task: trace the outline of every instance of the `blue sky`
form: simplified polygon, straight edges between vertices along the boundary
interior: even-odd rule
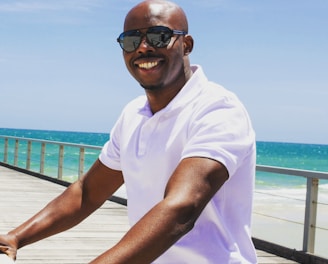
[[[109,132],[124,105],[134,97],[143,94],[143,90],[130,76],[124,65],[121,51],[116,41],[117,36],[121,33],[123,21],[128,10],[140,1],[123,0],[0,0],[0,127],[97,132]],[[317,143],[328,144],[328,0],[280,0],[251,1],[237,0],[205,0],[201,1],[177,0],[187,13],[189,19],[190,31],[195,40],[195,47],[191,57],[191,63],[202,65],[209,78],[237,94],[246,106],[251,116],[258,140],[271,141]]]

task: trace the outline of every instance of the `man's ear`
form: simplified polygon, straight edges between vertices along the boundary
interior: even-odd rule
[[[194,41],[191,35],[185,35],[184,38],[184,55],[188,55],[192,52],[194,44]]]

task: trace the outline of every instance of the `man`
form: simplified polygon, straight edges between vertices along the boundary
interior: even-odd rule
[[[93,263],[256,263],[256,256],[250,235],[250,227],[255,166],[255,136],[246,111],[235,95],[220,86],[208,81],[200,66],[190,66],[188,56],[193,48],[193,38],[188,33],[188,23],[183,10],[174,3],[160,0],[149,0],[140,3],[127,14],[124,25],[124,31],[118,38],[127,68],[131,74],[145,90],[145,95],[134,100],[126,106],[111,132],[111,139],[105,144],[99,158],[82,179],[72,184],[67,190],[28,221],[0,238],[1,249],[14,259],[17,249],[34,242],[72,227],[80,222],[102,205],[124,182],[126,186],[128,199],[128,212],[131,228],[118,244],[95,259]]]

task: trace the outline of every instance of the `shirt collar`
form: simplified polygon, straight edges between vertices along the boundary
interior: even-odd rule
[[[203,71],[201,66],[197,65],[191,65],[191,69],[193,73],[191,77],[180,91],[171,101],[167,106],[160,111],[155,114],[156,115],[166,114],[179,109],[186,105],[200,94],[203,86],[202,85],[203,83],[208,81]],[[145,103],[142,108],[139,109],[139,113],[148,117],[152,116],[148,100],[145,100]]]
[[[172,100],[163,110],[166,112],[168,111],[172,111],[176,109],[180,109],[181,107],[185,107],[188,103],[198,96],[202,91],[203,83],[208,81],[200,65],[192,65],[191,68],[193,74],[181,90]]]

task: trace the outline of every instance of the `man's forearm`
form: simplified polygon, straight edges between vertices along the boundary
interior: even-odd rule
[[[168,206],[166,202],[162,201],[149,212],[135,225],[128,232],[117,245],[107,251],[93,261],[92,264],[109,263],[127,263],[131,264],[138,263],[150,263],[162,254],[192,228],[194,221],[181,222],[181,215],[186,215],[180,211]]]
[[[82,201],[82,192],[81,183],[78,181],[73,184],[69,187],[59,196],[47,205],[47,206],[34,216],[18,227],[8,233],[9,235],[13,236],[17,248],[19,248],[68,229],[72,227],[80,222],[91,213],[95,210],[89,206],[84,205]]]

